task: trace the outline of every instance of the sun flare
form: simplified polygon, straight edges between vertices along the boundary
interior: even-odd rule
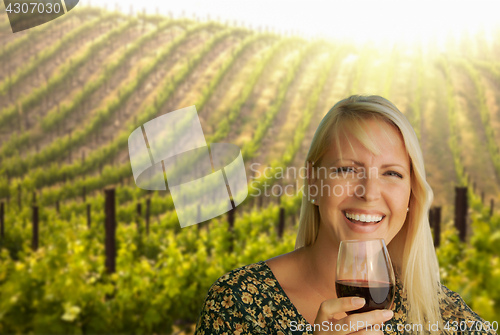
[[[173,13],[174,17],[186,16],[206,20],[208,17],[255,28],[269,29],[286,34],[294,34],[309,38],[333,38],[361,44],[368,42],[381,43],[406,43],[421,42],[425,44],[432,43],[443,49],[446,39],[452,39],[458,42],[465,35],[474,35],[481,31],[489,44],[493,43],[493,34],[498,28],[497,14],[500,3],[491,1],[404,1],[384,0],[374,1],[364,0],[335,2],[323,0],[295,1],[241,0],[237,1],[217,0],[210,1],[190,0],[179,2],[166,2],[158,0],[151,0],[139,5],[133,0],[122,0],[114,3],[108,3],[108,7],[114,6],[124,12],[146,11],[152,13],[156,11],[163,14]],[[101,5],[104,3],[93,0],[92,5]]]

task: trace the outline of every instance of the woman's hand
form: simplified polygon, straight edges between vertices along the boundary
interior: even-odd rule
[[[327,300],[321,303],[318,313],[314,322],[315,325],[320,325],[321,330],[314,331],[313,335],[340,334],[338,335],[349,334],[383,334],[382,327],[382,323],[392,318],[393,314],[392,310],[374,310],[369,312],[350,315],[346,316],[345,312],[355,310],[363,307],[365,303],[365,299],[356,297],[346,297]],[[369,330],[364,330],[367,326]],[[373,325],[372,329],[368,326]],[[373,329],[381,329],[379,330],[371,330]]]

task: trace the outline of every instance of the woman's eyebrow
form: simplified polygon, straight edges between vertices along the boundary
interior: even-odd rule
[[[335,164],[339,161],[352,161],[355,165],[364,166],[364,163],[356,161],[356,160],[348,158],[339,159],[341,158],[334,160],[333,164]],[[394,163],[388,163],[383,165],[382,164],[381,168],[385,168],[395,166],[401,167],[401,168],[405,169],[405,167],[400,164]]]
[[[349,158],[348,158],[339,159],[341,158],[337,159],[332,163],[335,164],[339,161],[352,161],[355,165],[364,166],[364,164],[362,163]]]
[[[407,169],[400,164],[392,163],[389,164],[385,164],[380,167],[385,168],[394,166],[397,166],[402,168],[406,170]]]

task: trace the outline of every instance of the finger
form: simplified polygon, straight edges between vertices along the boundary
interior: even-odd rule
[[[365,299],[357,297],[346,297],[344,298],[330,299],[322,302],[319,309],[317,316],[316,321],[328,321],[334,318],[334,315],[341,312],[350,311],[358,309],[364,306],[365,302]]]
[[[380,330],[362,330],[349,334],[350,335],[384,335],[384,332]]]
[[[348,325],[351,330],[354,328],[355,331],[368,330],[377,330],[383,329],[383,322],[390,320],[393,316],[393,310],[374,310],[369,312],[349,315],[349,316],[338,321],[342,324]]]
[[[318,332],[314,331],[314,335],[323,335],[330,334],[334,330],[336,335],[359,334],[383,334],[385,327],[382,321],[378,322],[374,320],[379,320],[380,316],[376,313],[368,312],[367,313],[363,313],[351,315],[336,322],[330,322],[330,327],[329,331],[325,332],[326,329],[322,329],[323,331]],[[387,319],[387,317],[383,317],[381,320]],[[373,311],[376,312],[381,312],[383,315],[382,311]],[[392,310],[388,312],[392,314]]]

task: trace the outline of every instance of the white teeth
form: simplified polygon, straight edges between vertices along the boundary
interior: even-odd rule
[[[370,215],[360,214],[362,215],[356,214],[351,214],[346,212],[345,214],[347,218],[363,222],[378,222],[382,220],[383,216],[374,215]]]

